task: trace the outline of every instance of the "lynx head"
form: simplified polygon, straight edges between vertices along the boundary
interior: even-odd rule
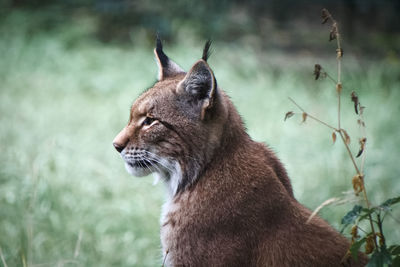
[[[157,37],[157,44],[154,51],[159,69],[158,81],[149,89],[136,99],[131,108],[129,122],[115,138],[113,144],[124,160],[127,171],[136,176],[144,176],[154,172],[165,181],[169,188],[169,192],[173,195],[193,184],[207,165],[212,159],[219,146],[227,116],[227,109],[225,101],[225,96],[218,88],[213,72],[207,62],[209,52],[210,42],[207,42],[203,52],[203,57],[194,64],[187,73],[174,62],[167,57],[163,50],[161,42]]]

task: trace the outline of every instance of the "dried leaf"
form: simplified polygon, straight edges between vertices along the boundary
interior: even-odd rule
[[[308,114],[304,112],[303,111],[302,118],[302,122],[304,123],[306,121]]]
[[[359,104],[359,100],[357,94],[353,91],[352,90],[351,96],[351,100],[354,104],[355,112],[357,114],[359,114],[358,109]]]
[[[357,159],[363,152],[365,148],[366,140],[368,140],[364,137],[359,140],[360,146],[360,148],[358,154],[356,156]]]
[[[363,152],[363,148],[360,147],[359,151],[356,156],[356,158],[360,157]]]
[[[284,121],[285,121],[289,118],[293,116],[295,113],[292,111],[290,111],[286,113],[285,116]]]
[[[320,78],[321,70],[322,68],[320,64],[315,64],[314,70],[315,80],[318,80],[319,76]]]
[[[325,24],[331,16],[328,10],[324,8],[323,7],[321,14],[322,20],[322,24]]]
[[[384,246],[385,242],[385,239],[383,235],[379,232],[376,233],[376,234],[379,238],[379,246],[382,246],[380,247]]]
[[[363,179],[362,181],[363,177],[360,175],[359,174],[355,175],[352,179],[352,183],[354,191],[354,193],[358,196],[359,193],[363,191],[364,188],[363,183]]]
[[[336,141],[336,139],[337,137],[335,132],[333,132],[332,134],[332,138],[334,145]]]
[[[337,83],[336,86],[337,93],[340,94],[342,90],[342,84],[341,83]]]
[[[345,142],[347,145],[350,144],[350,137],[347,132],[343,129],[341,129],[341,130],[345,137]]]
[[[370,234],[367,238],[366,240],[365,251],[366,254],[370,254],[374,251],[375,247],[374,242],[375,237],[374,234]]]
[[[357,238],[359,237],[358,232],[358,227],[359,226],[355,225],[351,228],[351,234],[352,238],[356,239]]]

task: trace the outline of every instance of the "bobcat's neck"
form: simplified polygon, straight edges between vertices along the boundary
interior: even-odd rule
[[[181,160],[169,163],[169,171],[157,174],[165,183],[170,196],[171,197],[183,192],[196,184],[210,165],[225,158],[239,146],[250,143],[251,139],[247,134],[240,116],[228,97],[221,90],[219,104],[216,108],[217,110],[218,118],[213,118],[213,122],[206,126],[202,134],[201,142],[193,143],[187,155],[183,156]],[[193,133],[200,136],[200,133]],[[190,139],[188,142],[192,142]]]

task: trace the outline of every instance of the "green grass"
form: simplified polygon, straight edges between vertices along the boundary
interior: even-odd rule
[[[159,215],[164,196],[162,183],[152,187],[152,177],[135,178],[128,175],[119,156],[110,143],[128,119],[129,107],[135,98],[155,81],[156,69],[151,46],[138,42],[129,47],[106,45],[96,42],[92,37],[95,21],[78,18],[76,23],[62,26],[52,31],[29,31],[33,16],[26,13],[12,13],[0,24],[0,79],[0,248],[8,266],[56,266],[161,266],[159,238]],[[323,201],[351,189],[352,165],[339,141],[333,146],[329,129],[310,121],[300,125],[301,117],[295,117],[284,123],[283,118],[287,111],[297,109],[286,99],[289,95],[310,112],[329,122],[336,123],[336,103],[334,89],[329,81],[314,81],[312,75],[313,64],[317,58],[289,55],[278,52],[259,51],[248,46],[216,43],[210,62],[220,86],[228,92],[244,119],[251,135],[256,140],[268,143],[276,152],[287,168],[293,184],[296,197],[312,210]],[[351,148],[356,154],[358,130],[349,95],[353,87],[358,92],[362,103],[367,107],[365,114],[368,134],[366,177],[367,188],[373,203],[377,204],[400,193],[399,173],[400,126],[398,119],[400,112],[400,82],[397,76],[400,70],[399,61],[358,61],[353,57],[344,58],[344,74],[343,121],[352,137]],[[201,55],[201,42],[190,36],[181,43],[172,45],[165,44],[165,51],[187,70]],[[339,229],[340,219],[352,204],[333,206],[323,209],[322,216]],[[388,216],[385,220],[389,244],[400,239],[398,223]],[[335,68],[335,54],[326,56],[319,62],[334,74]],[[400,217],[399,209],[395,207],[394,216]]]

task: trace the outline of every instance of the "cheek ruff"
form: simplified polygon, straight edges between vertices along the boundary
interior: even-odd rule
[[[181,168],[179,164],[175,161],[167,159],[147,150],[143,149],[133,148],[134,149],[129,148],[122,150],[121,155],[125,163],[126,170],[132,175],[140,177],[155,173],[158,178],[161,179],[167,183],[170,193],[173,194],[176,192],[178,185],[181,180]]]

